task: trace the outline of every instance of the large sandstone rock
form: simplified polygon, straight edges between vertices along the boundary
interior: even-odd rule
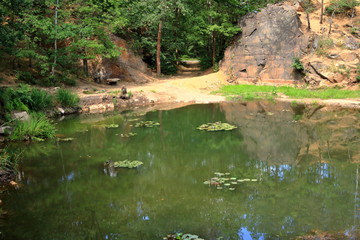
[[[148,75],[152,73],[147,67],[147,66],[142,60],[142,59],[133,52],[125,40],[115,36],[112,36],[112,41],[120,50],[120,55],[118,58],[108,59],[98,58],[94,60],[90,61],[89,67],[89,71],[94,78],[100,82],[105,83],[107,78],[119,78],[121,82],[132,82],[139,83],[148,82],[149,78]]]
[[[298,80],[302,78],[291,66],[294,57],[300,57],[302,52],[306,50],[307,46],[308,40],[299,29],[301,23],[294,7],[283,4],[269,6],[258,13],[252,13],[245,16],[240,22],[240,26],[242,29],[242,33],[232,46],[226,50],[224,59],[221,65],[221,69],[233,80],[259,80],[268,81]]]

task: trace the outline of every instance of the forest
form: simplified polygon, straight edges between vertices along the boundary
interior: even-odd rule
[[[17,79],[26,83],[47,86],[63,84],[74,85],[77,78],[88,76],[88,61],[97,57],[112,58],[119,56],[119,50],[110,39],[112,35],[118,36],[126,40],[134,51],[157,73],[172,74],[176,72],[176,64],[179,59],[187,59],[196,58],[201,60],[203,70],[212,67],[217,67],[217,63],[222,57],[225,48],[241,30],[237,25],[239,18],[247,13],[258,10],[270,3],[274,3],[278,0],[201,0],[197,1],[185,0],[73,0],[1,0],[0,5],[0,51],[1,69],[10,69],[15,70]]]

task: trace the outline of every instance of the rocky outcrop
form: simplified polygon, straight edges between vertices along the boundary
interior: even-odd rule
[[[144,83],[150,80],[149,76],[151,72],[147,67],[147,66],[142,60],[142,59],[133,52],[128,44],[125,40],[115,36],[112,36],[112,41],[120,50],[120,56],[117,58],[108,59],[104,58],[98,58],[94,60],[90,61],[89,67],[89,71],[96,81],[101,83],[105,83],[107,78],[119,78],[120,82],[127,82]]]
[[[221,65],[221,69],[229,76],[232,81],[241,81],[243,80],[281,83],[290,80],[299,80],[303,77],[291,67],[292,62],[294,57],[301,57],[302,52],[306,51],[308,43],[308,39],[300,30],[301,23],[294,7],[284,4],[271,5],[257,13],[251,13],[245,16],[240,22],[240,26],[242,29],[242,33],[234,43],[226,50],[224,59]]]

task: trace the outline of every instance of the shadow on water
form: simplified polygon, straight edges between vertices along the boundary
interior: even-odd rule
[[[145,239],[159,239],[173,232],[195,233],[205,239],[290,239],[307,233],[312,230],[342,232],[349,238],[357,238],[359,224],[358,181],[359,177],[358,164],[360,160],[359,139],[359,112],[341,110],[331,111],[304,109],[300,121],[289,104],[258,102],[230,103],[203,105],[194,105],[172,110],[150,112],[146,114],[110,113],[87,116],[83,115],[60,121],[57,125],[59,136],[76,138],[70,142],[48,142],[32,144],[26,147],[23,161],[20,167],[23,187],[4,196],[4,206],[9,212],[7,219],[1,219],[1,229],[7,239]],[[239,184],[234,191],[220,190],[203,184],[204,180],[211,178],[216,171],[227,172],[238,178],[257,178],[258,182],[244,182]],[[216,121],[228,122],[237,126],[236,130],[229,132],[202,132],[195,129],[201,124]],[[105,169],[104,161],[117,161],[126,159],[143,161],[144,165],[136,169]],[[150,128],[134,128],[135,123],[142,120],[160,121],[161,126]],[[107,129],[105,124],[118,124],[119,128]],[[126,137],[130,133],[136,133],[136,136]]]

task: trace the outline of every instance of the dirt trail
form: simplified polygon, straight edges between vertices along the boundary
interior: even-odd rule
[[[220,72],[194,77],[172,77],[165,79],[153,79],[153,81],[149,83],[140,85],[130,84],[124,84],[127,88],[128,92],[132,92],[134,94],[141,94],[151,101],[158,103],[179,102],[204,103],[211,103],[225,101],[225,97],[210,94],[212,91],[217,90],[223,85],[229,84],[226,82],[227,77],[221,72]],[[109,92],[120,91],[122,85],[112,86],[86,84],[77,88],[77,93],[82,97],[87,95],[82,93],[85,87],[94,87],[98,89],[102,89],[109,93]]]

